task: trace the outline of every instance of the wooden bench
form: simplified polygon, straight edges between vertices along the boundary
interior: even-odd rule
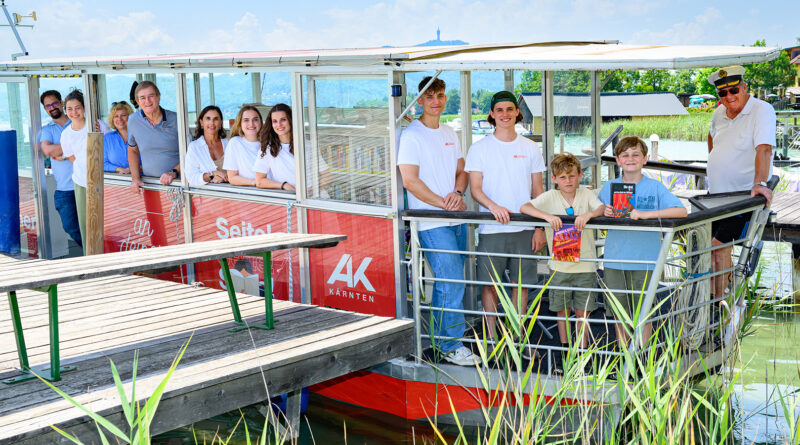
[[[271,270],[271,251],[293,248],[320,248],[331,247],[346,239],[345,235],[274,233],[262,235],[160,247],[154,248],[48,261],[21,261],[10,263],[4,262],[0,279],[0,292],[7,292],[22,376],[4,380],[4,383],[13,383],[34,378],[29,365],[16,291],[26,289],[36,289],[48,292],[50,344],[50,357],[49,380],[58,381],[62,372],[75,368],[60,366],[57,285],[86,279],[133,273],[212,260],[220,260],[234,320],[243,329],[254,327],[273,329]],[[264,257],[264,277],[266,321],[264,326],[244,326],[233,286],[227,258],[244,255],[255,255]]]

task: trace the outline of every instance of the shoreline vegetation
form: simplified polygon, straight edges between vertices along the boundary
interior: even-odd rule
[[[606,122],[601,125],[601,137],[606,138],[620,125],[624,126],[623,135],[628,136],[636,136],[649,141],[650,134],[656,134],[662,139],[706,142],[708,134],[712,113],[700,112],[679,116],[657,117],[650,117],[638,119],[623,119]],[[584,133],[588,137],[591,131],[588,127]]]

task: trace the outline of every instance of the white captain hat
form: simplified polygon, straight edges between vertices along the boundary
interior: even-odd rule
[[[743,76],[745,73],[744,67],[737,65],[722,68],[713,72],[708,78],[708,82],[716,87],[716,89],[721,89],[737,85],[743,81]]]

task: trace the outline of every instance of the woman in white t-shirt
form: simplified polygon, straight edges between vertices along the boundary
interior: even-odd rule
[[[291,108],[287,105],[282,103],[274,106],[268,114],[263,130],[260,135],[261,145],[261,151],[254,168],[256,175],[256,186],[260,188],[295,191],[295,160],[293,147],[292,132]]]
[[[81,235],[82,239],[86,240],[86,177],[87,173],[86,160],[86,150],[88,127],[86,122],[83,93],[79,90],[74,90],[65,97],[65,112],[72,122],[63,131],[61,135],[61,145],[64,158],[69,159],[73,164],[73,170],[72,179],[74,183],[75,198]]]
[[[244,105],[240,110],[231,129],[231,137],[225,151],[223,167],[227,172],[228,182],[233,185],[242,186],[256,186],[255,172],[253,169],[256,159],[261,148],[261,143],[259,139],[259,132],[262,126],[262,117],[258,109],[250,105]]]
[[[202,110],[198,118],[195,139],[188,145],[185,166],[186,177],[190,186],[202,186],[209,182],[215,184],[228,182],[227,172],[223,169],[225,152],[228,141],[223,124],[222,112],[217,106],[209,105]]]

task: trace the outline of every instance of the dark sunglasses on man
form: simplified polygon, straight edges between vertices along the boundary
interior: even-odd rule
[[[718,90],[717,92],[719,97],[721,98],[726,97],[729,93],[735,95],[739,93],[740,91],[740,87],[736,86],[731,88],[727,89]]]

